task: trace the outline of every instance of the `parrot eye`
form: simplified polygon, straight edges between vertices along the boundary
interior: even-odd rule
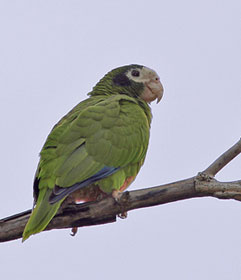
[[[140,76],[140,72],[137,70],[132,70],[131,75],[135,77],[139,77]]]

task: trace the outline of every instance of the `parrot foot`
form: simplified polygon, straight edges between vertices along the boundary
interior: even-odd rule
[[[123,193],[121,191],[117,190],[113,190],[112,192],[112,196],[115,200],[117,204],[119,204],[121,208],[125,208],[123,207],[128,200],[129,196],[129,192],[128,191]],[[122,212],[116,216],[120,217],[119,218],[123,219],[127,218],[127,211],[124,211]]]
[[[118,190],[113,190],[112,192],[112,196],[118,204],[118,202],[119,202],[122,196],[122,192]]]
[[[71,231],[70,235],[74,237],[78,231],[78,227],[73,227],[71,230]]]
[[[113,190],[111,196],[112,194],[112,196],[118,204],[123,205],[127,203],[128,203],[130,194],[129,193],[128,191],[122,192],[118,190]]]

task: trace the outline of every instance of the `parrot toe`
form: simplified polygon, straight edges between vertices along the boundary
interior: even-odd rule
[[[115,200],[118,204],[122,196],[122,192],[118,190],[113,190],[112,192],[112,196]]]

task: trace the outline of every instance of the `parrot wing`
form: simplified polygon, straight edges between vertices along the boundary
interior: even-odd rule
[[[121,96],[110,96],[104,99],[103,98],[81,110],[78,115],[69,122],[71,116],[67,116],[66,120],[55,127],[49,136],[41,153],[41,160],[37,177],[41,178],[39,188],[46,188],[46,183],[52,189],[52,193],[49,199],[50,203],[54,203],[60,200],[77,189],[81,188],[107,177],[129,164],[136,163],[144,159],[147,149],[149,134],[149,125],[144,112],[140,107],[136,100],[125,95]]]

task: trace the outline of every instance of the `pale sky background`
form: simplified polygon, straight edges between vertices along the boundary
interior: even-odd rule
[[[55,123],[75,105],[82,100],[100,78],[108,71],[116,67],[133,63],[143,64],[158,71],[165,89],[164,98],[158,105],[152,104],[153,119],[149,149],[145,163],[138,177],[129,190],[164,184],[192,176],[202,170],[239,139],[241,128],[241,92],[240,76],[241,70],[240,1],[207,0],[197,1],[192,0],[100,1],[61,0],[35,1],[0,0],[0,119],[1,143],[0,147],[1,161],[0,216],[4,217],[32,207],[32,181],[38,161],[38,154],[48,134]],[[212,198],[199,198],[129,212],[128,218],[109,225],[81,228],[77,236],[71,237],[68,230],[55,230],[35,235],[23,244],[19,240],[0,244],[0,267],[1,279],[107,279],[120,279],[237,280],[241,280],[241,202],[225,201]],[[217,175],[217,179],[225,181],[241,179],[241,157],[239,156]]]

